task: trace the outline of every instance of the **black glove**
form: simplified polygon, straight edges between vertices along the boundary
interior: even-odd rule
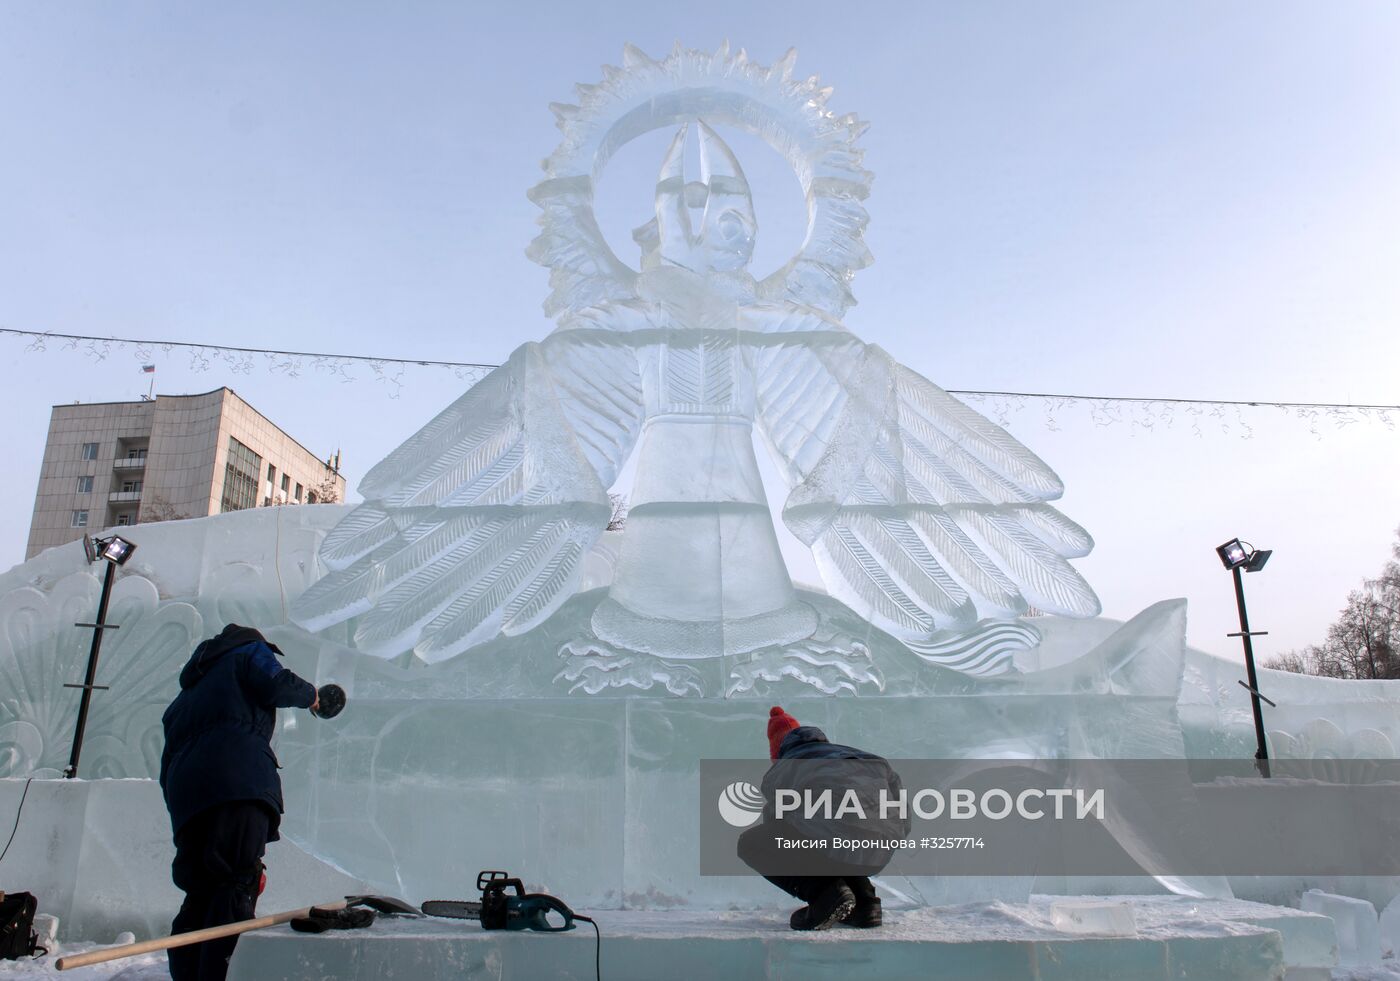
[[[299,932],[320,933],[330,930],[344,930],[368,927],[375,919],[375,911],[360,908],[332,910],[312,907],[307,917],[290,920],[291,929]]]
[[[342,687],[333,683],[321,686],[317,691],[318,707],[313,710],[313,714],[322,719],[329,719],[335,717],[344,709],[347,700],[346,695]]]

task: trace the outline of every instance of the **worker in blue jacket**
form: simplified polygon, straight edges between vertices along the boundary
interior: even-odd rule
[[[165,746],[161,763],[160,782],[171,819],[176,853],[172,868],[174,882],[187,896],[171,927],[174,934],[252,919],[263,879],[262,859],[267,842],[277,840],[283,802],[277,762],[270,744],[278,708],[310,708],[315,715],[321,703],[316,688],[277,661],[282,652],[254,629],[230,623],[216,636],[199,644],[179,676],[180,691],[163,715]],[[171,981],[223,981],[237,936],[169,950]]]
[[[761,793],[765,801],[762,822],[746,830],[738,839],[738,857],[781,889],[808,904],[791,914],[790,925],[794,930],[825,930],[837,924],[867,928],[882,926],[882,904],[870,877],[879,873],[889,862],[893,851],[878,846],[840,849],[785,850],[778,843],[778,838],[832,841],[839,837],[857,841],[903,839],[911,827],[907,816],[883,817],[879,801],[882,794],[898,798],[904,785],[886,759],[861,749],[830,742],[821,728],[802,725],[779,706],[773,706],[766,726],[772,765],[763,779]],[[849,790],[858,796],[863,813],[854,819],[808,814],[803,809],[778,818],[774,802],[779,788],[828,794],[840,801]]]

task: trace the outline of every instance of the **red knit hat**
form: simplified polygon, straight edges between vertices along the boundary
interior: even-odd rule
[[[778,706],[773,706],[770,711],[770,716],[767,726],[767,733],[770,746],[770,759],[776,760],[779,755],[780,746],[787,733],[799,727],[800,723]]]

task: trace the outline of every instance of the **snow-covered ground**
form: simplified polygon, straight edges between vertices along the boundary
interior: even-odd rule
[[[1053,960],[1074,956],[1070,947],[1117,945],[1114,963],[1147,967],[1162,956],[1152,951],[1201,940],[1244,941],[1243,951],[1278,930],[1290,978],[1327,976],[1322,965],[1333,961],[1335,940],[1326,917],[1235,900],[1197,901],[1179,897],[1034,897],[1026,904],[990,903],[888,911],[885,928],[868,932],[839,928],[823,934],[795,934],[787,929],[785,914],[762,912],[593,911],[602,929],[605,976],[637,977],[637,957],[650,964],[658,940],[669,941],[681,958],[725,950],[725,961],[752,944],[769,947],[768,957],[740,959],[761,971],[786,957],[771,945],[800,945],[810,957],[816,944],[826,961],[838,946],[847,946],[852,965],[873,966],[871,954],[882,948],[890,957],[873,957],[896,972],[869,976],[902,977],[897,948],[911,944],[927,949],[934,962],[960,948],[1010,949],[1028,945],[1039,947]],[[485,933],[475,926],[447,920],[387,918],[354,933],[313,937],[276,927],[244,936],[230,977],[245,978],[279,977],[352,978],[377,977],[375,963],[390,948],[412,947],[431,963],[456,964],[470,977],[473,965],[522,961],[540,968],[542,951],[549,949],[547,961],[561,968],[574,966],[593,942],[587,931],[558,940],[536,935]],[[134,941],[127,931],[99,943],[54,941],[62,931],[56,917],[40,914],[35,925],[50,954],[0,964],[0,977],[60,977],[82,981],[165,981],[169,976],[164,951],[58,973],[58,958]],[[1400,981],[1400,961],[1389,956],[1378,966],[1334,968],[1332,981]],[[1100,930],[1091,933],[1067,927],[1065,913],[1082,908]],[[1189,977],[1212,977],[1208,963],[1190,955],[1176,965]],[[1237,963],[1252,978],[1261,965],[1254,956],[1222,960],[1221,964]],[[1124,944],[1143,945],[1141,953],[1124,960]],[[494,958],[461,957],[466,950],[494,953]],[[1098,910],[1111,907],[1125,916],[1104,919]],[[1183,947],[1166,956],[1175,963]],[[1041,976],[1033,966],[1028,977]]]
[[[24,958],[8,963],[0,962],[0,976],[31,978],[52,977],[75,981],[169,981],[170,976],[165,951],[140,955],[122,960],[67,970],[59,972],[55,965],[59,957],[79,954],[105,944],[86,942],[64,943],[53,943],[49,955],[33,958]]]
[[[53,944],[49,955],[36,958],[23,958],[10,962],[0,962],[0,976],[27,978],[61,978],[67,981],[168,981],[169,977],[165,952],[150,953],[122,960],[59,972],[54,965],[60,956],[78,954],[102,945],[89,942],[77,942],[66,944]],[[1339,968],[1332,971],[1332,981],[1400,981],[1400,962],[1388,958],[1382,966]]]

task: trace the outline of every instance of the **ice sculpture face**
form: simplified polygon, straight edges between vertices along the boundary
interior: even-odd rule
[[[825,108],[830,89],[792,75],[793,53],[767,69],[724,47],[714,54],[679,49],[658,63],[630,46],[598,86],[580,86],[580,104],[554,107],[564,136],[530,195],[543,211],[530,257],[550,268],[552,335],[528,344],[374,468],[359,487],[366,501],[327,536],[320,558],[332,570],[297,601],[293,617],[311,630],[352,620],[355,647],[388,658],[409,650],[428,663],[519,636],[519,652],[546,641],[567,658],[558,679],[587,691],[664,684],[674,692],[715,693],[709,664],[718,661],[726,692],[749,690],[759,679],[799,678],[825,690],[885,686],[872,639],[891,634],[908,658],[984,675],[1007,670],[1013,649],[1033,643],[1036,631],[1017,617],[1029,610],[1088,617],[1100,609],[1095,594],[1068,562],[1093,547],[1088,534],[1048,504],[1063,492],[1056,474],[1010,435],[841,325],[854,272],[871,261],[862,239],[871,175],[861,167],[863,123]],[[787,264],[760,282],[748,273],[757,231],[753,201],[742,167],[715,127],[732,127],[757,135],[785,156],[802,183],[810,209],[807,240]],[[636,269],[611,252],[592,213],[593,184],[618,146],[661,127],[679,127],[659,170],[654,219],[634,233],[642,253]],[[781,469],[789,489],[781,518],[814,555],[828,595],[795,590],[783,560],[755,456],[755,432]],[[635,452],[631,506],[607,588],[576,597],[582,568],[610,519],[608,491]],[[682,161],[690,132],[700,143],[700,180],[687,182]]]
[[[702,273],[731,273],[744,269],[752,259],[756,228],[753,201],[741,167],[730,149],[710,127],[700,120],[699,125],[702,181],[686,183],[683,170],[684,152],[689,126],[682,126],[671,145],[661,169],[656,188],[656,218],[633,236],[643,248],[642,265],[644,269],[666,264]],[[692,231],[691,211],[702,208],[699,229]]]

